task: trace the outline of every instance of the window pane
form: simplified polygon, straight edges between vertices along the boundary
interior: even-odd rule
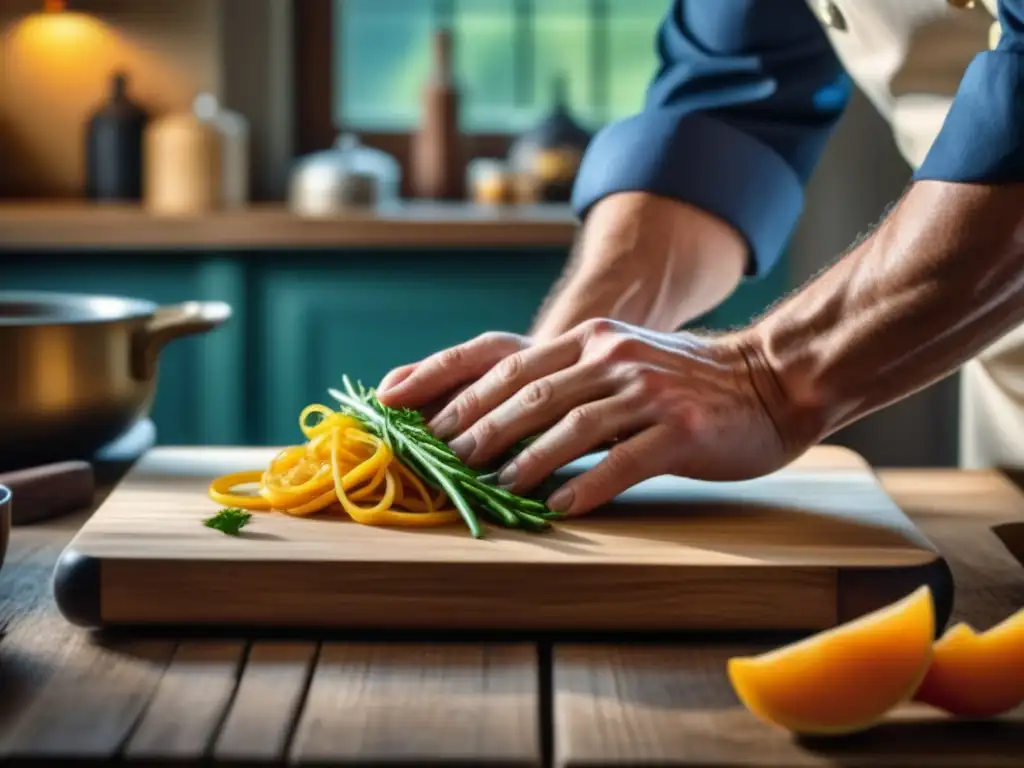
[[[334,107],[340,123],[352,127],[383,130],[407,129],[418,122],[420,115],[420,93],[430,66],[431,33],[434,27],[432,4],[426,0],[335,0],[334,59],[340,67],[340,77],[335,76],[342,92]]]
[[[656,72],[658,64],[655,43],[657,29],[669,7],[667,0],[610,0],[609,27],[608,98],[608,119],[617,119],[636,113],[642,107],[648,86]]]
[[[465,131],[519,132],[537,123],[551,108],[555,77],[565,77],[570,112],[590,129],[639,110],[656,66],[655,31],[669,5],[668,0],[605,0],[608,13],[604,32],[599,39],[591,0],[531,0],[533,22],[522,28],[517,17],[518,0],[446,0],[453,13],[456,78],[463,91],[462,123]],[[337,77],[340,92],[334,108],[340,124],[363,130],[411,130],[419,123],[421,90],[431,67],[431,35],[435,27],[435,3],[430,0],[334,0]],[[532,40],[516,36],[525,29],[532,33]],[[517,91],[526,77],[526,92]],[[526,95],[527,104],[516,101]],[[594,54],[605,58],[595,63]]]
[[[535,39],[534,92],[536,101],[531,111],[534,121],[546,115],[552,106],[553,84],[556,77],[563,75],[566,79],[568,106],[574,117],[585,124],[595,124],[602,120],[592,99],[593,88],[591,51],[594,26],[589,7],[589,0],[542,0],[535,3]]]
[[[456,0],[454,10],[455,62],[456,78],[462,93],[462,125],[466,131],[504,131],[515,119],[515,21],[512,0]]]

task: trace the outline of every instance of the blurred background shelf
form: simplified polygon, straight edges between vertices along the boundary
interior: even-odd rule
[[[433,246],[570,247],[578,225],[568,206],[554,204],[529,206],[487,207],[464,203],[413,202],[374,212],[342,214],[328,218],[304,218],[293,214],[282,204],[267,203],[240,210],[177,218],[151,216],[138,206],[73,203],[0,203],[0,243],[5,250],[121,248],[226,248],[326,247],[331,248],[408,246]]]

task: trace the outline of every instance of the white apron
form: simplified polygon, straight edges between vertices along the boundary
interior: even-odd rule
[[[999,37],[996,0],[807,0],[824,27],[840,60],[856,83],[892,127],[897,146],[913,169],[921,164],[940,129],[967,65],[977,53],[994,46]],[[1024,470],[1024,325],[1004,336],[963,367],[961,376],[960,463],[964,468],[1000,467]]]

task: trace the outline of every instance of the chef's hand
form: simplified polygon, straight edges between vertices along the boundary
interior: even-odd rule
[[[510,333],[492,332],[483,334],[469,342],[443,350],[421,361],[395,368],[384,377],[376,389],[379,399],[386,405],[400,405],[418,409],[429,419],[438,413],[471,384],[479,379],[505,358],[529,347],[532,343],[528,337]]]
[[[515,492],[527,492],[563,465],[613,442],[607,456],[592,469],[566,483],[547,501],[551,508],[571,514],[586,513],[647,478],[668,474],[711,480],[743,479],[768,473],[784,465],[805,447],[783,439],[755,387],[751,358],[737,337],[706,338],[686,333],[661,334],[611,320],[591,320],[548,342],[531,344],[519,337],[489,335],[444,351],[394,376],[378,394],[386,405],[418,407],[468,383],[431,421],[431,428],[468,464],[478,467],[502,455],[519,440],[536,435],[540,437],[500,472],[499,483]]]

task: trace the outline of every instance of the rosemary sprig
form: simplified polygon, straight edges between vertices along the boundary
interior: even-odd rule
[[[357,419],[371,432],[384,440],[399,459],[431,487],[442,489],[455,505],[474,538],[483,538],[483,530],[477,512],[505,527],[539,531],[549,529],[552,521],[562,516],[547,508],[542,502],[513,494],[492,484],[493,475],[485,475],[465,465],[448,446],[433,435],[421,414],[415,410],[390,408],[380,403],[373,389],[368,390],[359,383],[353,384],[348,377],[343,376],[344,392],[332,388],[327,392],[340,403],[340,410]]]

